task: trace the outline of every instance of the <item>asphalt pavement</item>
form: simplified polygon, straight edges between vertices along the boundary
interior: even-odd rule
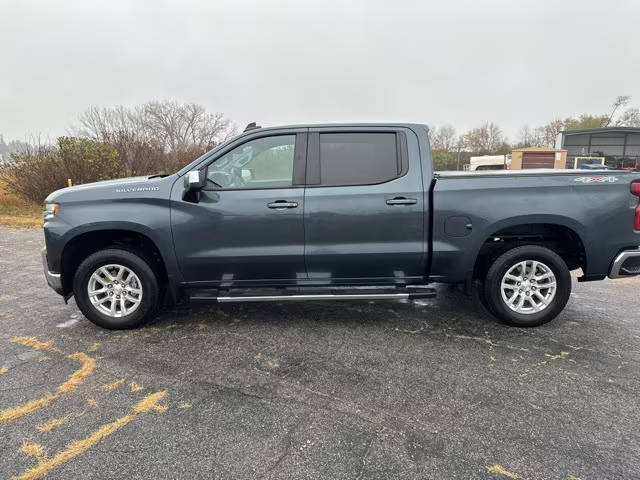
[[[411,302],[330,302],[203,305],[186,305],[165,309],[143,329],[116,332],[101,329],[83,318],[72,300],[67,306],[44,282],[39,252],[44,242],[41,229],[0,229],[0,478],[109,479],[174,478],[264,479],[631,479],[640,477],[640,279],[577,284],[565,311],[555,321],[535,329],[510,328],[497,322],[472,298],[445,286],[438,287],[438,298]]]

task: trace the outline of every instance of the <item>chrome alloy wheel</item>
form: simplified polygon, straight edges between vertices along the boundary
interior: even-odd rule
[[[90,302],[101,313],[113,317],[123,317],[132,313],[138,308],[142,300],[143,290],[139,277],[130,269],[124,266],[116,264],[109,264],[97,268],[89,279],[87,289]]]
[[[541,311],[548,307],[554,298],[557,290],[556,277],[550,268],[542,262],[531,260],[526,260],[513,265],[502,278],[501,285],[501,295],[504,302],[511,310],[521,314],[533,314]]]

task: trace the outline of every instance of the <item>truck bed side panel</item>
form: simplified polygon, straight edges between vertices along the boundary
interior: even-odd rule
[[[619,172],[600,174],[578,171],[574,173],[543,175],[517,175],[457,176],[440,178],[436,181],[434,196],[434,225],[432,281],[463,281],[469,279],[482,244],[500,230],[518,225],[539,224],[555,224],[570,228],[582,240],[586,254],[586,276],[607,275],[613,257],[622,249],[640,245],[640,233],[633,231],[634,211],[639,200],[630,194],[630,181],[640,178],[638,174]],[[613,177],[603,182],[587,182],[590,177]],[[467,221],[471,228],[455,227]]]

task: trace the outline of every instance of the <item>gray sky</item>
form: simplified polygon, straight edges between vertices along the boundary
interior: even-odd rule
[[[633,0],[486,0],[480,1],[434,0],[283,1],[279,0],[231,1],[214,0],[165,2],[158,0],[115,1],[73,0],[56,1],[0,0],[0,132],[10,139],[38,133],[50,137],[65,133],[80,112],[89,106],[135,105],[157,98],[204,104],[209,110],[223,112],[241,127],[254,120],[263,125],[336,121],[412,121],[438,125],[451,124],[462,130],[488,120],[496,121],[513,140],[522,124],[539,125],[554,117],[606,111],[616,95],[633,95],[633,106],[640,106],[640,2]]]

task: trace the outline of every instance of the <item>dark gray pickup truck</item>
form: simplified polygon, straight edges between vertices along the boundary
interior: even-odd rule
[[[143,323],[160,304],[179,301],[220,302],[356,299],[402,299],[434,296],[430,283],[439,282],[478,286],[479,298],[496,317],[514,326],[535,326],[553,319],[565,307],[571,292],[570,270],[582,269],[580,282],[640,275],[640,174],[618,171],[531,170],[525,171],[439,174],[433,171],[427,126],[412,124],[339,124],[265,128],[253,127],[172,175],[122,179],[64,188],[46,198],[44,267],[48,284],[66,300],[73,295],[84,316],[106,328],[131,328]]]

